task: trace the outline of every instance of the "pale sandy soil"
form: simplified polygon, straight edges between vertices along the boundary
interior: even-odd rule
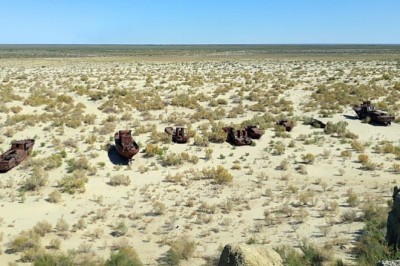
[[[358,153],[351,148],[351,141],[324,134],[322,130],[303,125],[300,119],[305,116],[319,117],[318,112],[325,105],[304,107],[319,84],[325,84],[340,68],[344,72],[336,80],[352,84],[366,84],[375,78],[375,84],[388,89],[400,81],[396,64],[391,62],[369,61],[341,62],[267,60],[191,62],[108,62],[104,59],[48,60],[0,60],[0,82],[22,98],[1,103],[5,108],[0,111],[1,139],[0,149],[5,152],[13,139],[36,138],[34,159],[41,159],[64,150],[68,153],[61,166],[48,172],[48,183],[37,191],[22,194],[18,191],[23,181],[31,175],[32,167],[20,166],[0,176],[0,265],[19,260],[21,253],[8,254],[9,243],[23,230],[31,229],[40,221],[47,220],[55,228],[41,239],[45,250],[51,239],[61,238],[60,251],[74,250],[107,258],[113,246],[129,245],[134,247],[145,264],[154,266],[165,255],[171,241],[183,236],[190,238],[198,244],[193,257],[183,265],[203,265],[207,256],[217,256],[226,243],[254,241],[274,247],[284,244],[297,247],[305,237],[311,242],[331,247],[335,256],[351,263],[353,259],[351,248],[363,224],[359,219],[362,205],[372,201],[382,205],[389,199],[398,174],[392,171],[392,166],[396,161],[394,154],[375,153],[374,147],[382,141],[392,142],[397,147],[400,136],[400,125],[396,123],[388,127],[369,125],[351,117],[355,115],[350,106],[344,106],[343,111],[320,120],[333,122],[346,121],[348,130],[357,135],[371,161],[380,165],[373,171],[364,170],[358,160]],[[201,92],[212,97],[215,90],[230,83],[233,88],[212,98],[225,99],[228,104],[219,106],[227,113],[219,120],[227,125],[239,123],[266,112],[248,110],[234,118],[228,118],[229,111],[236,106],[240,93],[248,97],[249,91],[240,92],[242,88],[268,92],[292,102],[293,111],[282,113],[299,121],[287,138],[277,137],[274,127],[266,128],[263,137],[254,146],[234,147],[227,143],[210,143],[207,148],[194,146],[192,138],[189,144],[157,144],[168,148],[167,154],[186,152],[199,158],[198,164],[187,162],[177,166],[163,166],[158,157],[146,158],[143,153],[137,154],[130,165],[114,165],[104,147],[112,142],[113,133],[120,129],[137,129],[138,125],[155,125],[159,133],[175,122],[191,127],[201,136],[199,127],[208,119],[191,120],[190,116],[197,110],[172,105],[170,100],[181,92],[196,96]],[[27,125],[22,122],[11,125],[6,121],[16,115],[6,108],[18,106],[23,107],[19,114],[47,114],[46,105],[32,106],[23,103],[36,89],[53,98],[63,94],[72,96],[75,105],[81,102],[85,107],[82,113],[96,115],[95,123],[72,128],[64,125],[62,133],[50,122],[39,122]],[[86,94],[78,95],[77,87],[109,93],[109,90],[151,91],[159,95],[165,107],[160,110],[140,111],[134,108],[122,108],[133,117],[125,121],[121,120],[122,113],[106,113],[98,109],[108,97],[93,101]],[[85,193],[63,194],[61,202],[52,204],[46,200],[49,194],[56,189],[59,180],[67,174],[67,160],[85,155],[96,172],[88,177]],[[233,182],[222,185],[194,178],[194,174],[205,168],[221,165],[233,174]],[[109,186],[110,175],[127,174],[132,182],[127,186]],[[116,126],[107,133],[98,133],[108,115],[116,115]],[[134,136],[143,151],[147,143],[151,143],[150,132]],[[116,237],[110,235],[121,221],[129,228],[124,236]],[[69,224],[68,232],[62,237],[55,227],[61,217]],[[186,173],[181,182],[166,182],[166,176]],[[301,156],[308,153],[315,155],[315,163],[304,164]],[[280,141],[286,146],[283,154],[274,155],[275,144]],[[358,201],[353,207],[347,203],[350,190],[357,195]],[[154,205],[158,201],[166,206],[160,215],[154,214]],[[86,223],[86,228],[79,230],[71,229],[81,217]],[[267,78],[246,82],[245,74],[251,79],[262,72]],[[343,221],[342,215],[354,211],[355,220]],[[183,84],[194,77],[201,77],[202,84]],[[352,150],[352,157],[344,160],[340,153],[345,150]],[[76,140],[77,148],[65,146],[64,142],[69,139]],[[379,79],[383,73],[395,73],[391,80]],[[205,152],[208,147],[213,150],[211,159],[205,160]],[[286,171],[277,168],[285,158],[288,163]],[[199,104],[214,111],[219,107],[209,107],[207,100]],[[91,145],[84,140],[93,135],[97,137]],[[257,103],[244,97],[243,106]],[[307,145],[303,139],[318,139],[313,143]],[[58,139],[62,145],[56,147],[51,139]],[[154,81],[146,86],[146,79],[150,75]],[[303,167],[303,174],[296,170],[299,166]],[[230,169],[239,163],[240,169]],[[267,114],[272,107],[265,105]]]

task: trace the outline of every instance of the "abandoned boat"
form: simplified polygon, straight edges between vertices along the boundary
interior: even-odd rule
[[[11,144],[11,148],[0,156],[0,172],[6,172],[13,168],[19,164],[24,160],[28,157],[27,156],[31,154],[35,140],[33,139],[27,139],[23,140],[13,141]]]
[[[176,143],[187,143],[189,139],[189,138],[185,132],[185,128],[181,127],[176,127],[175,129],[172,127],[166,127],[165,130],[166,133],[172,136],[172,141]]]
[[[118,153],[122,156],[128,159],[130,159],[139,152],[139,147],[132,137],[131,132],[131,130],[121,130],[117,132],[116,132],[114,136],[115,142],[115,147]]]

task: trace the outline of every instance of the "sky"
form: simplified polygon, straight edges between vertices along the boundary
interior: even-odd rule
[[[0,44],[400,44],[400,0],[194,0],[0,0]]]

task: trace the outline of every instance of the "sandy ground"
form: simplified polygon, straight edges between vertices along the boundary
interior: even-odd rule
[[[358,85],[369,84],[374,78],[377,86],[389,89],[399,80],[397,65],[390,61],[361,61],[345,62],[268,60],[181,62],[108,62],[104,59],[28,60],[0,60],[0,78],[2,94],[7,88],[22,98],[5,100],[0,111],[1,137],[0,149],[5,152],[13,139],[35,138],[33,161],[66,151],[61,166],[48,171],[48,183],[35,191],[19,192],[24,180],[32,175],[32,166],[24,164],[0,176],[0,266],[20,259],[22,252],[9,253],[10,244],[22,230],[32,229],[39,221],[48,221],[53,229],[42,238],[42,247],[53,253],[48,247],[52,239],[61,239],[60,251],[76,250],[78,254],[93,254],[106,259],[114,247],[129,245],[135,248],[141,260],[148,265],[156,265],[169,249],[169,244],[182,236],[196,242],[197,246],[193,257],[182,263],[188,265],[203,265],[208,257],[217,257],[223,246],[231,242],[258,242],[274,247],[284,244],[297,248],[303,239],[331,248],[334,256],[351,263],[353,259],[351,248],[363,224],[360,220],[362,207],[372,201],[382,205],[389,199],[398,174],[391,169],[396,160],[393,154],[375,152],[384,140],[396,146],[400,136],[400,125],[396,123],[386,127],[368,124],[354,118],[354,113],[350,105],[343,106],[343,110],[328,117],[320,117],[319,110],[324,110],[324,103],[306,107],[319,84],[327,84],[339,69],[344,71],[335,81]],[[112,134],[119,129],[131,129],[135,132],[141,125],[150,128],[153,124],[158,132],[163,132],[165,126],[188,125],[201,137],[201,128],[210,121],[206,118],[192,118],[197,109],[174,105],[172,99],[181,93],[197,97],[201,92],[206,99],[198,104],[214,113],[225,109],[225,114],[213,120],[229,125],[236,124],[276,109],[275,117],[281,115],[298,121],[292,132],[285,137],[277,136],[274,126],[265,128],[265,133],[255,146],[234,147],[228,143],[209,143],[208,147],[195,147],[193,137],[188,144],[156,144],[167,149],[166,154],[186,152],[191,156],[198,156],[198,163],[185,162],[176,166],[164,166],[161,158],[155,157],[147,158],[143,150],[152,141],[150,131],[134,135],[142,150],[129,165],[120,165],[112,161],[105,147],[113,143]],[[57,183],[68,174],[68,160],[86,157],[92,169],[86,172],[88,179],[84,193],[63,193],[60,203],[48,203],[48,195],[55,190],[61,190]],[[358,159],[359,152],[352,149],[351,140],[328,135],[319,129],[303,124],[301,120],[305,116],[318,118],[324,122],[347,122],[347,129],[358,136],[357,140],[365,146],[364,152],[376,166],[375,170],[364,170]],[[113,91],[152,92],[152,96],[142,102],[150,104],[156,101],[153,95],[158,95],[164,106],[159,109],[139,110],[133,106],[123,105],[107,112],[99,109]],[[79,119],[85,114],[95,114],[94,123],[82,124],[76,128],[53,126],[54,121],[70,114],[73,110],[57,111],[45,106],[59,95],[72,96],[74,106],[80,103],[85,106],[74,119]],[[220,165],[227,169],[233,176],[233,181],[226,184],[217,184],[208,179],[195,178],[202,169]],[[285,104],[265,105],[265,111],[252,111],[245,107],[257,103],[257,97],[250,97],[251,91],[290,101]],[[60,118],[30,123],[23,121],[11,123],[9,119],[25,114],[49,114],[60,113]],[[109,186],[109,178],[119,174],[127,175],[131,182],[126,186]],[[36,105],[25,101],[36,93],[49,100],[45,103]],[[240,98],[245,112],[230,118],[228,112],[238,106]],[[126,227],[123,237],[112,235],[119,223]],[[302,156],[309,153],[315,156],[315,162],[305,164]],[[68,225],[65,233],[55,226],[63,218]],[[104,92],[103,99],[91,100],[89,95],[94,92]],[[175,176],[183,174],[181,181],[167,182],[167,176]],[[87,225],[81,229],[72,228],[81,218]],[[112,124],[111,129],[100,131],[108,119]],[[379,78],[385,73],[391,73],[395,76],[389,80]],[[346,150],[351,151],[351,158],[342,158],[341,153]],[[356,195],[356,204],[349,204],[349,195]],[[282,153],[276,153],[277,142],[285,148]],[[213,99],[226,100],[217,105],[209,104]],[[207,148],[212,150],[212,159],[205,158]],[[285,111],[283,105],[292,106],[293,110]],[[132,116],[127,119],[121,118],[125,112]],[[286,159],[286,169],[278,169]],[[14,112],[11,108],[20,106],[21,110]],[[216,92],[225,86],[229,89]],[[163,206],[157,214],[157,206]]]

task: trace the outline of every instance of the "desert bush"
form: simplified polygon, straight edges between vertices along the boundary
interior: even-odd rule
[[[340,137],[344,136],[347,130],[346,128],[348,124],[348,123],[344,121],[340,121],[336,123],[334,123],[328,122],[325,128],[324,127],[324,132],[327,134],[332,135],[336,134],[337,135]]]
[[[73,225],[73,229],[76,230],[81,230],[86,228],[87,226],[85,220],[82,218],[80,218],[77,222],[77,223]]]
[[[158,156],[162,156],[165,152],[167,150],[160,147],[157,145],[149,143],[148,145],[147,143],[145,150],[144,149],[145,157],[152,157],[157,155]]]
[[[82,193],[85,192],[85,184],[87,183],[88,179],[83,171],[75,171],[72,175],[68,175],[64,176],[61,180],[58,181],[58,186],[61,187],[62,192],[66,192],[70,194],[78,193]]]
[[[280,155],[284,154],[285,150],[286,149],[284,144],[280,141],[279,141],[275,143],[274,148],[273,154],[276,155]]]
[[[97,116],[94,114],[87,114],[83,116],[82,115],[82,120],[84,124],[89,125],[93,125],[95,123]]]
[[[199,136],[195,136],[194,142],[193,145],[201,147],[206,147],[209,145],[209,141],[208,138]]]
[[[330,254],[327,253],[327,251],[321,248],[316,245],[308,243],[303,243],[300,247],[300,248],[304,255],[303,255],[305,260],[308,264],[309,265],[323,265],[324,263],[325,262],[330,260],[331,259]]]
[[[305,175],[308,173],[305,165],[300,165],[296,167],[295,170],[299,173]]]
[[[129,185],[131,181],[128,175],[119,174],[111,177],[110,178],[109,184],[112,186],[117,186],[122,185],[127,186]]]
[[[302,157],[302,161],[303,159],[304,163],[309,164],[313,164],[315,160],[315,155],[314,155],[310,153],[306,153],[308,154],[303,154]]]
[[[179,165],[183,163],[183,161],[180,154],[172,153],[170,153],[168,154],[162,158],[162,165],[165,166],[175,166]]]
[[[166,208],[165,204],[159,201],[155,201],[157,202],[154,202],[153,207],[153,214],[156,215],[161,215],[165,213]]]
[[[217,183],[219,184],[223,184],[227,183],[232,182],[233,178],[232,174],[228,173],[230,172],[222,166],[217,166],[216,168],[212,167],[214,168],[205,169],[205,167],[202,171],[203,176],[207,179],[211,179]]]
[[[51,232],[52,228],[52,225],[48,222],[44,220],[43,221],[39,221],[33,228],[33,231],[38,234],[42,237],[44,237],[47,233]]]
[[[396,163],[394,163],[393,162],[392,167],[393,172],[398,173],[400,173],[400,164]]]
[[[347,198],[346,202],[350,205],[349,206],[353,207],[357,206],[359,202],[359,198],[357,194],[351,189],[350,188],[347,192]]]
[[[212,159],[212,157],[213,149],[208,148],[207,150],[206,148],[205,155],[205,159],[208,160]]]
[[[365,165],[369,160],[369,156],[366,154],[360,154],[358,157],[358,161],[363,165]]]
[[[365,149],[365,145],[362,143],[356,140],[353,140],[351,144],[351,146],[355,151],[359,152],[363,152]]]
[[[22,187],[21,189],[25,191],[35,191],[47,184],[48,180],[48,173],[43,169],[38,167],[34,167],[32,170],[31,176],[27,178],[23,181]]]
[[[58,238],[55,238],[51,239],[49,243],[49,247],[48,248],[57,250],[60,249],[61,244],[61,240]]]
[[[9,244],[9,248],[14,252],[20,252],[25,251],[29,249],[36,249],[40,248],[41,244],[41,236],[33,230],[26,230],[28,231],[23,231],[18,234]]]
[[[352,154],[353,153],[349,150],[345,150],[341,152],[340,156],[344,159],[346,159],[351,158]]]
[[[33,262],[33,266],[52,266],[57,265],[70,266],[75,265],[75,262],[72,255],[67,255],[55,253],[50,254],[48,253],[43,253],[45,254],[40,254],[36,256]]]
[[[60,202],[62,198],[62,194],[57,190],[55,190],[51,192],[48,196],[48,201],[51,203],[56,203]]]
[[[301,244],[300,249],[302,253],[297,252],[296,250],[291,247],[287,246],[280,246],[275,249],[280,255],[283,260],[284,265],[290,266],[307,265],[319,266],[320,265],[325,265],[326,262],[332,260],[331,255],[326,251],[316,245],[305,242]]]
[[[208,132],[208,140],[213,143],[222,143],[226,141],[227,137],[227,133],[222,129],[222,125],[220,124],[212,124],[211,132]]]
[[[77,170],[88,170],[90,166],[89,161],[86,156],[81,156],[77,159],[75,159],[73,158],[67,161],[67,170],[70,174],[71,173]]]
[[[69,229],[70,226],[69,225],[65,219],[63,218],[65,217],[60,217],[57,221],[55,228],[56,229],[58,234],[63,235],[65,235]]]
[[[363,211],[364,213],[364,218],[365,225],[361,233],[356,240],[354,251],[356,256],[356,264],[362,266],[375,265],[375,262],[382,260],[388,260],[399,259],[400,257],[398,252],[396,253],[392,248],[388,248],[385,239],[386,223],[388,208],[376,205],[375,206],[369,205],[367,212]],[[367,213],[369,215],[365,215]]]
[[[233,170],[241,170],[241,166],[240,163],[234,163],[232,167],[230,168]]]
[[[169,174],[165,177],[165,179],[167,182],[176,183],[180,183],[183,179],[185,176],[184,174],[177,172],[179,173],[173,174],[175,175]]]
[[[114,229],[113,236],[118,237],[125,235],[128,231],[129,228],[128,227],[124,221],[121,221],[117,223]]]
[[[105,264],[105,266],[139,266],[143,265],[139,258],[139,257],[136,251],[131,247],[127,246],[122,248],[117,251],[113,251],[110,256],[107,260]]]
[[[196,242],[190,240],[190,238],[186,236],[182,236],[174,241],[170,244],[170,248],[167,252],[166,257],[166,261],[168,265],[179,265],[182,259],[186,260],[192,257],[195,251],[197,246]]]
[[[51,170],[60,167],[62,164],[62,158],[63,160],[62,154],[54,154],[44,159],[45,164],[44,169],[47,170]]]
[[[104,122],[102,126],[99,129],[99,134],[103,135],[107,135],[112,133],[114,132],[116,127],[116,123],[112,122]]]

